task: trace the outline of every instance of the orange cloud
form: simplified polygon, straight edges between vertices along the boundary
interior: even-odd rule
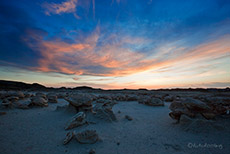
[[[124,36],[120,37],[116,35],[111,35],[103,40],[102,45],[98,45],[99,39],[101,34],[98,27],[91,35],[77,43],[68,43],[61,40],[44,40],[33,32],[29,31],[31,37],[36,40],[37,44],[31,43],[29,39],[25,39],[31,48],[38,49],[42,56],[42,57],[38,62],[39,66],[33,69],[44,72],[55,72],[67,74],[102,76],[124,76],[150,70],[159,70],[166,67],[173,67],[177,65],[184,66],[209,60],[228,54],[229,57],[230,47],[230,36],[227,35],[218,40],[217,40],[203,44],[188,50],[180,46],[173,47],[174,52],[173,55],[167,55],[167,52],[171,52],[170,50],[161,55],[160,53],[156,56],[148,56],[144,53],[134,51],[129,47],[124,46],[128,44],[132,46],[141,45],[149,41],[142,38],[132,38],[128,36]],[[117,39],[120,41],[112,41]]]
[[[108,76],[129,74],[131,72],[135,72],[136,70],[131,71],[128,69],[135,68],[138,64],[141,68],[147,62],[140,60],[145,58],[143,54],[131,51],[131,50],[122,46],[125,43],[133,44],[144,40],[137,38],[138,39],[125,37],[119,42],[111,44],[106,44],[102,46],[97,46],[98,40],[100,36],[100,32],[98,27],[92,34],[81,42],[72,44],[59,40],[54,40],[50,41],[44,40],[31,31],[28,31],[29,35],[35,40],[36,40],[37,44],[30,42],[31,39],[24,39],[32,49],[38,49],[42,56],[38,63],[39,63],[39,67],[36,68],[37,70],[45,72],[57,72],[69,74],[74,74],[81,75],[79,74],[99,75]],[[96,72],[89,68],[96,66],[104,68],[107,71]],[[113,36],[112,38],[117,37]],[[111,37],[108,38],[111,39]]]

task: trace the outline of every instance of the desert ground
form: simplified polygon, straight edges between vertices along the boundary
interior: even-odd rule
[[[32,91],[21,90],[23,91],[0,91],[1,102],[0,114],[0,153],[5,154],[29,153],[30,154],[53,153],[88,154],[86,153],[109,154],[161,154],[174,153],[185,154],[190,153],[205,154],[226,154],[230,152],[230,117],[229,113],[230,101],[230,93],[228,90],[224,91],[185,91],[181,90],[177,91],[159,91],[137,90],[96,91],[88,90]]]

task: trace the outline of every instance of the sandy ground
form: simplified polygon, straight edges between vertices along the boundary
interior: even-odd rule
[[[68,104],[65,100],[59,99],[58,104],[49,104],[49,107],[45,108],[34,108],[26,110],[16,109],[7,110],[7,115],[0,115],[0,153],[5,154],[30,153],[34,154],[49,153],[47,154],[60,153],[87,154],[90,149],[95,149],[97,154],[154,154],[161,153],[165,154],[172,153],[181,153],[214,154],[218,153],[222,154],[226,153],[230,153],[230,130],[229,119],[218,119],[213,126],[212,123],[210,125],[204,124],[198,127],[196,126],[185,126],[182,124],[174,124],[174,122],[168,115],[169,111],[168,107],[170,103],[165,103],[165,107],[153,107],[144,105],[137,102],[119,102],[112,108],[118,120],[117,122],[108,122],[101,120],[97,120],[95,124],[86,125],[73,129],[78,132],[87,129],[95,129],[102,140],[94,144],[81,144],[74,140],[72,140],[68,145],[63,145],[63,140],[68,131],[64,130],[66,123],[70,120],[74,113],[68,111],[64,108],[56,110],[57,106],[64,106]],[[130,121],[125,119],[125,114],[130,116],[134,119]],[[209,147],[205,146],[207,143]]]

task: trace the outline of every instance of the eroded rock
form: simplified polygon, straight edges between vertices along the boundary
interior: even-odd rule
[[[13,105],[17,108],[24,109],[28,109],[30,104],[31,104],[31,100],[29,99],[22,99],[20,100],[19,100],[13,103]]]
[[[77,141],[82,144],[92,144],[96,143],[99,139],[99,137],[97,133],[96,134],[96,130],[87,130],[80,133],[77,133],[75,137],[76,137]]]
[[[79,143],[84,144],[92,144],[96,143],[99,139],[99,137],[97,133],[96,134],[96,130],[85,130],[85,131],[77,133],[75,131],[67,133],[63,143],[64,145],[70,142],[72,139],[76,139]]]
[[[144,97],[138,101],[140,104],[144,104],[150,106],[164,106],[164,102],[160,99],[158,98],[148,97]]]
[[[35,94],[35,96],[45,98],[43,99],[47,99],[46,95],[44,93],[38,92]]]
[[[177,120],[178,124],[179,123],[181,116],[181,115],[185,115],[191,118],[195,118],[196,116],[200,114],[204,117],[209,120],[215,118],[216,115],[214,114],[209,106],[203,102],[199,100],[190,98],[187,98],[187,99],[175,101],[174,102],[170,104],[169,108],[172,112],[169,113],[169,116],[173,119]]]
[[[48,107],[48,101],[43,97],[39,96],[35,96],[31,98],[31,105],[44,107]]]
[[[107,101],[104,103],[99,103],[95,104],[93,108],[93,112],[95,116],[101,119],[103,119],[107,121],[115,121],[117,120],[115,115],[112,110],[112,107],[117,103],[113,101]]]
[[[84,112],[80,112],[78,113],[74,116],[72,118],[68,123],[66,127],[64,128],[67,130],[80,126],[81,126],[87,123],[85,117],[86,119],[86,114]]]
[[[56,95],[51,93],[52,94],[48,94],[47,96],[49,104],[50,103],[57,103],[58,102],[57,97]]]
[[[75,95],[68,96],[66,99],[70,104],[76,107],[79,107],[83,105],[90,106],[91,106],[92,101],[92,97],[91,99],[90,95],[84,94],[73,94]]]

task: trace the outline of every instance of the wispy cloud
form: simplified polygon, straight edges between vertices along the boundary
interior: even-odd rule
[[[26,38],[24,39],[31,48],[37,50],[41,53],[42,57],[39,61],[39,67],[36,68],[37,70],[47,72],[58,72],[68,74],[74,74],[79,75],[83,74],[92,75],[115,76],[120,76],[130,74],[147,68],[152,61],[153,60],[146,60],[145,55],[139,52],[131,51],[133,50],[125,46],[130,45],[135,46],[139,43],[141,44],[145,41],[141,38],[132,38],[128,36],[124,36],[118,43],[117,41],[111,42],[111,38],[116,40],[117,35],[110,36],[102,41],[106,44],[98,45],[100,36],[100,31],[98,27],[93,33],[81,41],[74,43],[68,43],[58,39],[54,40],[44,40],[37,36],[36,32],[30,31],[26,32],[33,38]],[[36,40],[36,43],[30,41],[32,40]]]
[[[78,2],[78,0],[69,0],[65,1],[59,4],[53,3],[43,3],[43,8],[45,8],[45,13],[46,15],[57,14],[69,13],[73,13],[76,18],[80,18],[79,17],[76,12],[77,11],[76,9]]]

